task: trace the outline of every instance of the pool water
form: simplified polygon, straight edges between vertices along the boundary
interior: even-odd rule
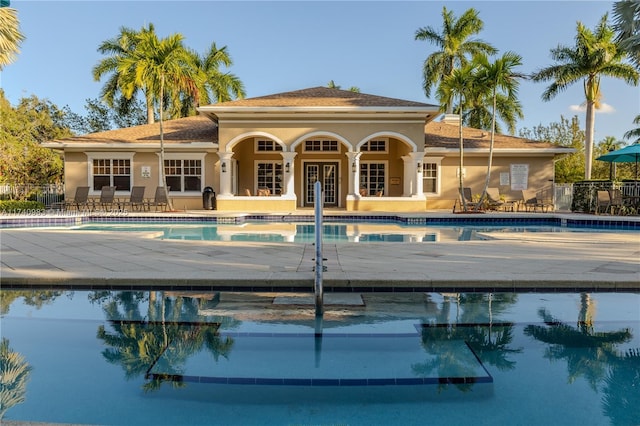
[[[226,425],[305,424],[372,425],[445,424],[596,424],[635,425],[640,417],[640,293],[400,293],[325,294],[325,314],[318,318],[307,294],[283,293],[194,293],[174,291],[120,291],[0,290],[2,315],[3,367],[12,365],[14,374],[4,376],[2,395],[12,395],[1,404],[5,419],[29,422],[119,425],[222,424]]]
[[[367,243],[390,242],[409,242],[413,243],[426,242],[483,240],[490,239],[496,234],[506,232],[524,233],[541,232],[605,232],[601,229],[579,228],[570,228],[547,225],[483,225],[479,226],[463,225],[424,226],[416,225],[405,225],[394,223],[363,223],[324,223],[323,228],[323,241],[327,243],[343,243],[352,242]],[[216,241],[273,242],[313,243],[315,236],[315,225],[310,223],[266,222],[250,222],[238,224],[182,223],[152,223],[90,224],[73,227],[70,229],[86,231],[135,232],[146,232],[159,239],[170,239]],[[617,233],[624,232],[616,229]]]

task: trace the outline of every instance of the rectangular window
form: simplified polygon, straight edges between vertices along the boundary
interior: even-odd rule
[[[372,162],[366,163],[360,162],[360,186],[361,190],[364,190],[367,196],[375,196],[384,191],[385,185],[386,168],[384,163],[376,163]]]
[[[437,171],[438,163],[429,163],[425,162],[423,165],[423,192],[432,193],[436,193],[438,188],[437,183]]]
[[[117,191],[130,191],[131,185],[131,160],[127,159],[93,159],[92,167],[93,181],[93,191],[100,191],[103,186],[115,186]]]
[[[386,152],[387,150],[387,141],[383,139],[379,139],[381,140],[371,140],[367,142],[361,147],[361,151],[366,152]]]
[[[304,145],[305,151],[316,152],[327,152],[325,151],[334,152],[338,152],[338,140],[306,140]]]
[[[282,146],[271,140],[257,140],[256,143],[256,151],[259,152],[265,152],[282,151]]]
[[[201,160],[185,159],[171,159],[169,160],[165,160],[165,171],[167,182],[170,192],[188,192],[201,191],[202,173],[202,169]]]
[[[268,189],[271,195],[278,195],[282,194],[282,185],[283,181],[282,164],[281,162],[261,162],[257,164],[257,189]]]

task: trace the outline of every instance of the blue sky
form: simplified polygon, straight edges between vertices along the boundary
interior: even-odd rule
[[[478,10],[485,27],[478,37],[494,45],[502,53],[509,50],[521,54],[524,63],[520,70],[529,73],[551,64],[550,49],[560,44],[573,45],[577,20],[593,29],[604,13],[611,12],[613,2],[597,1],[372,1],[257,1],[46,1],[12,0],[11,6],[17,8],[22,30],[26,37],[17,61],[3,70],[0,82],[9,101],[15,104],[20,98],[32,95],[48,99],[61,107],[67,105],[75,112],[85,114],[85,99],[98,97],[103,83],[93,81],[91,69],[103,56],[96,51],[101,42],[117,36],[122,26],[138,29],[152,22],[160,37],[179,32],[184,35],[186,45],[204,54],[213,41],[218,47],[226,46],[235,64],[229,69],[245,83],[247,98],[325,85],[331,80],[344,88],[356,86],[364,93],[436,104],[436,98],[426,98],[422,88],[422,65],[425,58],[437,49],[434,45],[414,39],[416,30],[427,25],[441,29],[441,12],[444,5],[458,16],[472,6]],[[584,100],[582,85],[578,83],[549,102],[540,100],[546,83],[522,82],[519,93],[526,118],[518,123],[518,129],[558,122],[561,116],[570,117],[577,114],[584,127],[584,112],[579,108]],[[601,85],[605,107],[596,116],[596,143],[609,135],[622,140],[623,133],[634,127],[633,118],[640,113],[640,89],[605,77]]]

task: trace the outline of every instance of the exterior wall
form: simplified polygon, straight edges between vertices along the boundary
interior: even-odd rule
[[[540,190],[551,185],[554,178],[554,166],[553,157],[498,157],[494,155],[491,174],[490,187],[497,187],[507,200],[520,199],[521,194],[519,190],[512,191],[510,185],[500,185],[500,173],[509,173],[511,164],[525,164],[529,166],[528,189]],[[457,175],[459,164],[459,157],[447,157],[442,160],[441,167],[441,192],[440,196],[427,195],[428,199],[427,209],[452,209],[455,202],[458,198],[459,179]],[[463,186],[472,188],[472,194],[480,194],[485,184],[488,156],[465,156],[464,162],[465,176]]]
[[[349,197],[346,202],[346,211],[366,211],[389,212],[425,212],[426,210],[425,200],[414,199],[407,197],[396,197],[392,198],[388,197],[371,197],[355,198]]]
[[[233,212],[290,212],[296,210],[296,201],[293,199],[289,199],[277,197],[266,197],[248,196],[246,197],[222,197],[217,200],[217,209],[222,211]]]

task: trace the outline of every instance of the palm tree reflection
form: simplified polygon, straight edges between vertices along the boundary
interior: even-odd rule
[[[32,368],[26,361],[23,355],[12,350],[9,346],[9,340],[3,337],[0,346],[0,419],[1,421],[8,409],[25,401],[26,385]]]
[[[143,376],[152,379],[143,385],[143,389],[147,391],[159,389],[163,381],[170,379],[173,387],[181,387],[185,384],[179,380],[173,380],[172,376],[182,375],[184,364],[190,356],[204,348],[210,352],[216,362],[220,356],[228,357],[234,343],[232,337],[224,337],[219,334],[219,329],[223,322],[229,326],[230,318],[220,318],[216,321],[208,320],[198,314],[199,307],[208,301],[203,298],[180,296],[168,296],[161,292],[159,298],[155,292],[149,293],[146,316],[140,312],[141,300],[140,295],[133,295],[123,292],[113,296],[107,295],[111,300],[102,307],[110,322],[112,331],[101,325],[98,330],[97,336],[109,347],[103,351],[103,355],[108,362],[121,365],[127,379]],[[151,375],[150,370],[157,362],[161,370],[168,375]]]

